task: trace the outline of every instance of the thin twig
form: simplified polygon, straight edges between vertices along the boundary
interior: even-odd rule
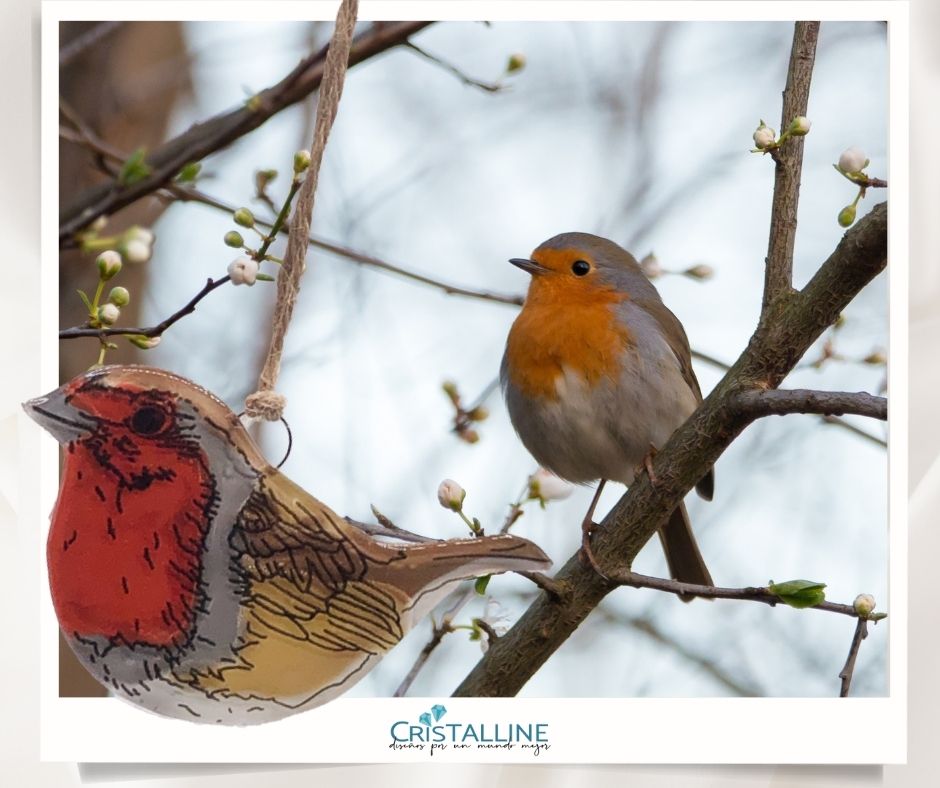
[[[677,596],[759,602],[773,607],[779,604],[784,604],[779,596],[774,594],[767,587],[753,587],[731,588],[693,584],[635,573],[630,571],[607,571],[608,578],[617,585],[651,589],[673,594]],[[856,618],[860,617],[852,605],[824,601],[809,608],[845,615]]]
[[[764,290],[761,315],[765,316],[771,304],[780,296],[792,292],[792,264],[796,233],[800,178],[803,155],[804,137],[796,136],[788,138],[785,143],[770,152],[776,165]],[[820,22],[797,21],[795,26],[786,85],[783,94],[783,103],[780,129],[784,130],[796,116],[806,116]]]
[[[486,92],[495,93],[505,90],[507,86],[499,82],[493,83],[482,81],[469,76],[457,67],[439,57],[434,55],[411,42],[411,40],[404,43],[405,48],[417,54],[423,58],[447,71],[457,77],[463,84],[480,89]]]
[[[839,676],[842,681],[840,691],[840,697],[848,697],[850,687],[854,672],[856,661],[861,643],[868,635],[867,620],[860,617],[857,623],[846,662]]]
[[[743,391],[734,396],[730,403],[731,407],[739,408],[742,413],[757,417],[773,415],[784,415],[797,413],[833,416],[848,414],[858,415],[883,420],[887,420],[887,400],[883,397],[875,396],[865,392],[835,392],[812,390],[774,390]]]
[[[226,275],[216,280],[209,278],[203,288],[182,307],[161,322],[153,326],[142,328],[136,327],[130,328],[124,327],[93,328],[85,326],[76,327],[60,330],[58,339],[71,339],[83,337],[98,337],[128,335],[142,335],[146,337],[159,337],[169,328],[185,316],[194,312],[199,302],[214,290],[230,281],[230,276]]]
[[[524,300],[524,296],[497,293],[453,284],[415,272],[382,259],[317,236],[311,235],[308,240],[310,245],[356,263],[381,270],[402,278],[441,290],[447,294],[520,307]],[[104,142],[74,114],[68,114],[64,103],[61,108],[77,130],[60,127],[59,134],[60,138],[82,145],[93,154],[101,169],[109,174],[115,173],[128,155]],[[229,214],[233,213],[238,207],[193,187],[186,187],[171,183],[161,189],[169,199],[185,202],[195,202]],[[270,222],[256,217],[256,224],[270,231],[274,225]],[[115,163],[117,167],[106,167],[108,161]],[[287,233],[286,229],[282,228],[279,233]]]
[[[481,618],[478,618],[473,621],[477,627],[486,634],[488,640],[488,644],[491,648],[495,644],[499,637],[498,633],[496,631],[488,622]]]
[[[60,212],[59,242],[62,247],[76,244],[74,235],[102,215],[109,215],[168,184],[187,163],[201,160],[254,130],[280,111],[304,99],[319,87],[322,79],[327,48],[305,58],[282,80],[252,97],[242,106],[208,119],[162,145],[147,156],[147,164],[152,168],[149,175],[131,185],[121,185],[115,180],[88,188]],[[349,60],[351,66],[405,42],[410,37],[431,23],[424,20],[375,24],[355,38]]]
[[[450,621],[445,618],[440,625],[434,625],[432,629],[432,636],[422,649],[408,673],[393,694],[393,697],[404,697],[434,651],[441,643],[445,635],[454,631]]]

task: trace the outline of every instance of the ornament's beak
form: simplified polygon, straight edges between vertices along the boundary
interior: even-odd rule
[[[509,262],[532,275],[540,275],[548,272],[550,269],[533,260],[525,258],[511,258]]]
[[[30,417],[49,432],[62,444],[66,444],[86,435],[94,429],[94,421],[72,406],[67,401],[63,386],[46,395],[29,400],[23,404],[23,408]]]

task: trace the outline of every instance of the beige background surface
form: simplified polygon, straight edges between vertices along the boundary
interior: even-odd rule
[[[224,786],[236,788],[264,783],[267,788],[286,788],[315,784],[320,788],[372,782],[392,787],[447,784],[453,788],[475,785],[604,788],[626,782],[636,786],[924,786],[937,785],[936,711],[940,708],[940,679],[935,665],[940,648],[932,567],[940,548],[934,514],[940,507],[940,420],[934,414],[940,371],[940,269],[935,262],[940,208],[933,158],[940,129],[940,53],[935,44],[940,27],[940,6],[930,0],[912,1],[912,88],[911,157],[912,164],[911,325],[911,442],[910,487],[912,491],[910,539],[910,711],[909,764],[904,767],[696,767],[650,766],[611,767],[323,766],[305,768],[193,766],[86,767],[81,774],[76,764],[38,764],[38,684],[35,649],[38,638],[34,612],[39,588],[22,570],[22,545],[15,516],[20,488],[16,475],[22,458],[16,433],[26,426],[17,404],[38,389],[38,340],[28,329],[38,315],[39,187],[38,182],[39,0],[20,0],[4,5],[4,23],[0,28],[4,58],[4,123],[0,124],[0,151],[4,152],[0,215],[3,219],[5,255],[2,313],[6,326],[4,384],[0,389],[0,553],[0,615],[4,625],[2,666],[3,704],[0,714],[0,782],[18,786],[69,786],[99,779],[171,788]],[[869,742],[859,741],[860,753]]]

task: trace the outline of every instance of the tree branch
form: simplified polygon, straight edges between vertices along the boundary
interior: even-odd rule
[[[607,573],[610,580],[620,585],[636,588],[646,588],[685,597],[699,597],[711,599],[725,599],[741,601],[753,601],[763,603],[773,607],[783,603],[780,597],[771,592],[765,587],[753,587],[733,588],[699,585],[634,573],[630,571]],[[810,608],[859,618],[859,616],[852,605],[824,601]]]
[[[795,413],[833,415],[854,414],[882,420],[887,420],[887,399],[864,392],[831,392],[811,390],[770,390],[751,390],[738,393],[728,405],[753,418],[772,415],[783,415]]]
[[[628,570],[639,550],[752,419],[729,405],[741,390],[776,387],[818,337],[866,284],[885,268],[887,249],[887,204],[882,202],[845,234],[841,242],[802,291],[775,302],[768,317],[762,320],[741,356],[691,417],[676,431],[652,462],[658,482],[654,487],[646,474],[640,475],[605,518],[594,536],[593,549],[600,566],[616,571]],[[511,630],[500,638],[454,692],[459,696],[514,696],[607,594],[619,586],[581,563],[578,553],[572,556],[553,579],[566,592],[554,598],[542,593]]]
[[[856,661],[860,647],[862,641],[867,638],[868,632],[867,626],[869,621],[863,618],[859,618],[845,665],[839,675],[842,681],[840,691],[840,697],[846,697],[848,696]]]
[[[789,137],[779,148],[772,149],[771,153],[776,165],[768,250],[766,261],[762,317],[776,298],[792,291],[792,263],[796,232],[800,179],[803,155],[804,136]],[[806,115],[817,40],[820,22],[798,22],[795,26],[786,86],[784,90],[780,128],[781,134],[795,117]]]
[[[255,95],[245,105],[195,125],[148,155],[146,160],[152,171],[148,176],[131,185],[122,185],[115,179],[85,190],[60,212],[59,246],[74,244],[74,234],[100,216],[109,215],[169,183],[187,163],[197,161],[223,148],[262,125],[266,120],[315,91],[322,80],[327,46],[318,52],[302,60],[297,67],[279,82]],[[354,40],[348,63],[351,67],[402,43],[432,22],[411,21],[407,22],[375,23]]]

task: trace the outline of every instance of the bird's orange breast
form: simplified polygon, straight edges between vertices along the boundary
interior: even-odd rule
[[[509,381],[528,397],[553,399],[557,398],[557,381],[566,371],[579,374],[588,384],[593,384],[605,377],[615,378],[619,374],[624,349],[631,341],[629,329],[617,317],[614,307],[629,296],[612,288],[575,288],[569,282],[547,275],[533,280],[523,308],[512,327],[507,341],[506,358]]]

